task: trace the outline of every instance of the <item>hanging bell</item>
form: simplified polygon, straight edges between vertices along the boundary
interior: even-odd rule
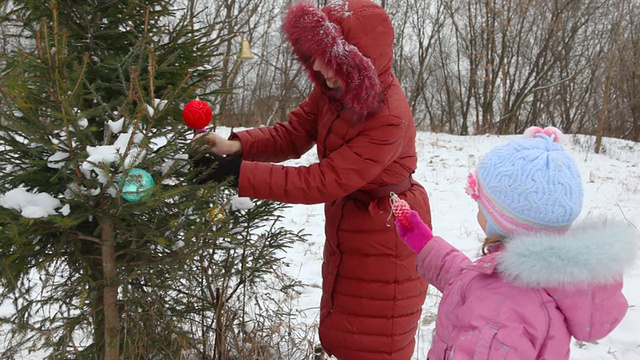
[[[237,59],[243,61],[250,60],[254,58],[254,55],[251,50],[249,41],[244,37],[243,38],[241,44],[241,48],[237,56]]]

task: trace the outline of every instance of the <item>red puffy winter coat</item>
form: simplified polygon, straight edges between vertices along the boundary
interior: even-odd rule
[[[326,216],[323,279],[319,334],[324,349],[341,360],[358,359],[410,359],[414,349],[414,338],[426,293],[427,284],[416,273],[416,254],[400,240],[390,218],[389,191],[396,192],[418,211],[426,223],[430,225],[430,210],[427,194],[423,187],[411,179],[417,163],[415,144],[416,131],[411,112],[401,86],[392,72],[393,28],[387,15],[380,6],[365,0],[353,0],[342,3],[333,3],[320,10],[309,3],[298,3],[289,9],[284,25],[285,35],[316,85],[310,95],[291,113],[287,122],[234,133],[231,137],[240,140],[243,150],[238,189],[240,196],[303,204],[324,203]],[[340,90],[333,91],[327,87],[321,75],[312,69],[313,61],[318,58],[333,68],[342,85]],[[316,145],[319,162],[308,166],[290,167],[272,163],[299,157]]]

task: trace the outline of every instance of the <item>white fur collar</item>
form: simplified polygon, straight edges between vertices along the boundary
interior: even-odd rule
[[[515,237],[507,241],[504,248],[499,254],[498,270],[505,279],[522,286],[539,287],[566,286],[579,286],[591,283],[607,283],[621,276],[624,270],[634,262],[640,250],[640,233],[628,223],[615,221],[599,220],[573,226],[567,233],[559,235],[544,234]]]

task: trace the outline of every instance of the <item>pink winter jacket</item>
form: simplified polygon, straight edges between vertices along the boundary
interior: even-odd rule
[[[503,246],[498,246],[490,253],[474,262],[440,237],[434,237],[420,252],[417,260],[418,272],[443,293],[438,311],[432,346],[428,354],[428,360],[447,359],[546,359],[551,360],[568,359],[571,337],[585,341],[592,341],[603,338],[617,326],[627,311],[628,304],[621,291],[623,268],[631,264],[638,251],[638,234],[626,225],[602,223],[573,230],[566,234],[552,236],[546,235],[512,238]]]

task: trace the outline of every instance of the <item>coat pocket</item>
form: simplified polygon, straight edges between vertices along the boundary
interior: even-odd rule
[[[498,329],[488,325],[486,325],[481,328],[467,333],[461,336],[461,337],[452,348],[449,359],[454,360],[505,360],[509,351],[509,347],[499,341],[495,338],[497,333]]]

